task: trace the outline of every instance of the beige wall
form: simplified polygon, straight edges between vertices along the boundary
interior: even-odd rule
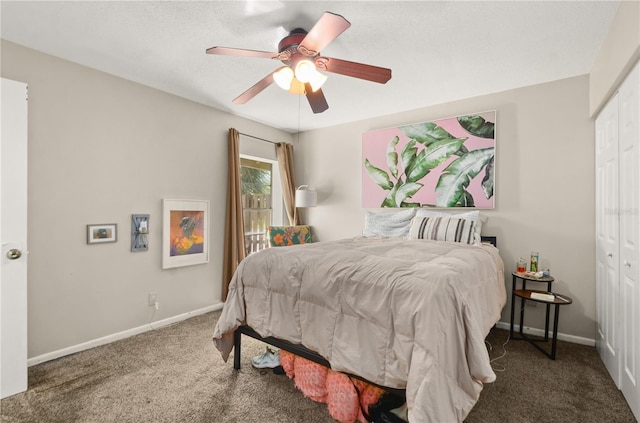
[[[594,128],[589,116],[588,76],[573,78],[469,99],[315,131],[304,133],[296,146],[298,179],[315,186],[318,191],[318,207],[307,210],[307,221],[312,224],[315,236],[320,240],[329,240],[362,234],[365,210],[361,205],[362,132],[488,110],[497,110],[496,195],[496,208],[482,212],[489,217],[483,233],[498,236],[498,246],[505,264],[507,276],[505,282],[510,290],[512,272],[519,257],[528,257],[532,250],[540,252],[541,267],[549,267],[556,280],[554,289],[572,297],[575,303],[562,309],[559,330],[564,334],[588,340],[595,339],[594,216]],[[527,308],[527,326],[544,328],[543,307]],[[509,305],[503,310],[502,321],[509,322]]]
[[[636,63],[640,58],[640,1],[635,0],[631,1],[627,0],[621,2],[618,12],[611,26],[609,33],[600,50],[591,71],[590,80],[590,116],[595,116],[603,106]]]
[[[228,128],[278,141],[291,141],[289,134],[165,93],[7,42],[2,40],[2,77],[25,82],[29,87],[28,225],[29,237],[28,331],[29,357],[35,357],[219,303],[221,295],[222,253],[225,214],[227,142]],[[210,263],[166,270],[161,270],[162,208],[162,198],[210,200]],[[150,251],[130,253],[130,221],[132,213],[150,213]],[[118,243],[86,245],[85,227],[90,223],[118,223]],[[157,292],[160,305],[158,312],[147,305],[148,292]],[[251,154],[251,146],[244,146],[243,151]]]

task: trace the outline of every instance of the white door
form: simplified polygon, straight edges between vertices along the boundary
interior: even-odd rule
[[[640,64],[636,66],[620,87],[618,96],[619,118],[620,222],[620,335],[619,339],[621,368],[619,386],[636,417],[640,419],[640,361],[640,253],[639,242],[640,232],[639,217],[640,173],[638,169],[640,165]]]
[[[618,100],[616,95],[605,107],[596,120],[596,267],[596,312],[597,322],[596,347],[615,384],[619,387],[619,365],[617,343],[617,328],[618,316],[617,312],[619,293],[618,277],[619,273],[618,178],[619,173],[618,164]]]
[[[27,390],[27,384],[27,88],[26,84],[2,78],[0,88],[0,237],[2,244],[1,252],[0,291],[0,397],[5,397]]]

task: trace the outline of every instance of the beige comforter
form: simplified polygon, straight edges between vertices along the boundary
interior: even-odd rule
[[[351,373],[383,386],[406,389],[410,422],[462,422],[477,401],[484,383],[495,381],[484,340],[490,329],[499,319],[506,300],[503,263],[496,248],[488,245],[480,247],[457,243],[393,238],[359,238],[267,249],[249,256],[241,262],[231,282],[228,297],[214,332],[214,343],[226,361],[233,346],[233,330],[246,323],[263,336],[274,336],[295,343],[300,343],[324,356],[335,370]]]

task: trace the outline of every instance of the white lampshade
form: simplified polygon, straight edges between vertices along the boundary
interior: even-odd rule
[[[295,76],[300,82],[305,83],[309,82],[314,76],[317,71],[313,62],[307,59],[297,61],[295,68]]]
[[[314,189],[310,189],[308,185],[302,185],[296,190],[295,195],[295,207],[316,207],[317,203],[317,193]]]
[[[286,66],[283,66],[273,74],[273,78],[278,86],[285,90],[289,90],[291,86],[292,81],[294,77],[294,74],[292,69]]]
[[[312,76],[309,82],[312,88],[312,91],[315,92],[322,87],[322,85],[326,82],[327,78],[327,76],[321,73],[316,70],[312,75]]]

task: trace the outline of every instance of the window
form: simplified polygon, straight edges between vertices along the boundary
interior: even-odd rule
[[[268,241],[266,235],[266,230],[269,225],[280,225],[282,221],[282,200],[279,176],[276,163],[269,160],[246,156],[241,156],[240,162],[241,166],[240,170],[245,240],[246,254],[248,255],[268,247]]]

